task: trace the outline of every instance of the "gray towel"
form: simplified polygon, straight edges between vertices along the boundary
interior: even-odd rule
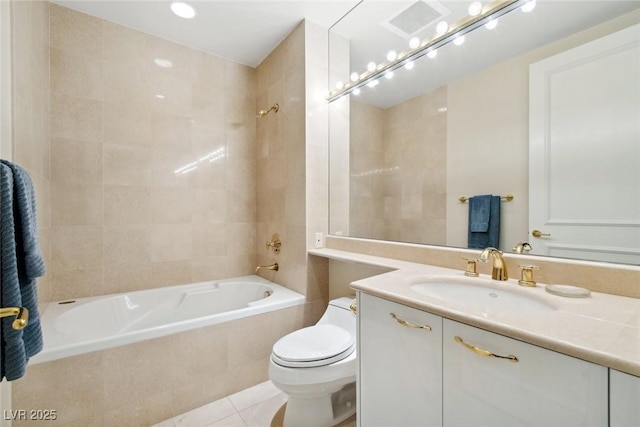
[[[500,196],[484,195],[479,196],[474,196],[469,198],[469,216],[468,239],[468,248],[483,249],[487,247],[499,248],[500,222]]]
[[[31,180],[26,170],[5,160],[0,160],[0,249],[2,254],[1,265],[1,290],[0,294],[2,307],[26,307],[29,311],[28,325],[22,330],[15,330],[12,326],[13,318],[2,318],[2,343],[0,348],[2,355],[1,378],[5,377],[10,381],[20,378],[24,375],[28,359],[42,350],[43,341],[38,310],[36,278],[45,274],[45,268],[39,243],[35,204],[35,194]]]

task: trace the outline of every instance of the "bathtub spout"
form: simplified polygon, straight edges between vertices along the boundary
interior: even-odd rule
[[[279,266],[278,263],[273,263],[275,264],[264,266],[260,266],[256,267],[255,273],[257,274],[260,269],[264,269],[277,271],[279,270]]]

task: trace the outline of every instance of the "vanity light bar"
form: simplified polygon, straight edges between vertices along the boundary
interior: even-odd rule
[[[330,92],[326,99],[330,102],[361,88],[366,85],[370,84],[383,76],[386,72],[395,70],[453,41],[460,36],[467,34],[491,21],[511,12],[534,0],[497,0],[485,6],[485,11],[476,16],[470,16],[463,18],[451,26],[444,34],[435,36],[431,39],[425,41],[416,48],[401,52],[395,60],[384,63],[374,69],[370,68],[355,81],[346,84],[337,90]]]

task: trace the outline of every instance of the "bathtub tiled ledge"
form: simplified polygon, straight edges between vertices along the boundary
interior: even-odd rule
[[[465,277],[462,270],[434,266],[333,249],[317,249],[308,251],[312,255],[348,262],[360,263],[394,269],[387,273],[356,281],[351,284],[354,289],[487,330],[640,377],[640,299],[595,292],[588,298],[568,298],[552,295],[545,291],[545,283],[539,281],[536,288],[525,288],[518,285],[515,278],[505,282],[490,281],[496,288],[533,297],[551,305],[556,309],[548,312],[522,312],[484,309],[480,307],[442,300],[418,293],[410,288],[410,284],[432,276]],[[481,278],[488,279],[487,274],[481,274]]]

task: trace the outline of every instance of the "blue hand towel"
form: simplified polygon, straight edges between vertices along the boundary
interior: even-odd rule
[[[469,197],[469,228],[471,232],[487,232],[489,226],[492,195],[480,195],[480,196]]]
[[[483,249],[487,247],[499,248],[500,222],[500,196],[484,195],[469,197],[469,216],[468,239],[468,248]]]
[[[31,180],[26,170],[5,160],[0,160],[0,249],[2,254],[1,267],[2,276],[0,298],[3,307],[26,307],[29,311],[28,325],[22,330],[15,330],[12,326],[13,318],[2,318],[2,363],[0,377],[10,381],[23,377],[29,357],[42,350],[43,342],[37,303],[37,291],[36,278],[45,274],[45,268],[39,243],[35,204],[35,194]]]

